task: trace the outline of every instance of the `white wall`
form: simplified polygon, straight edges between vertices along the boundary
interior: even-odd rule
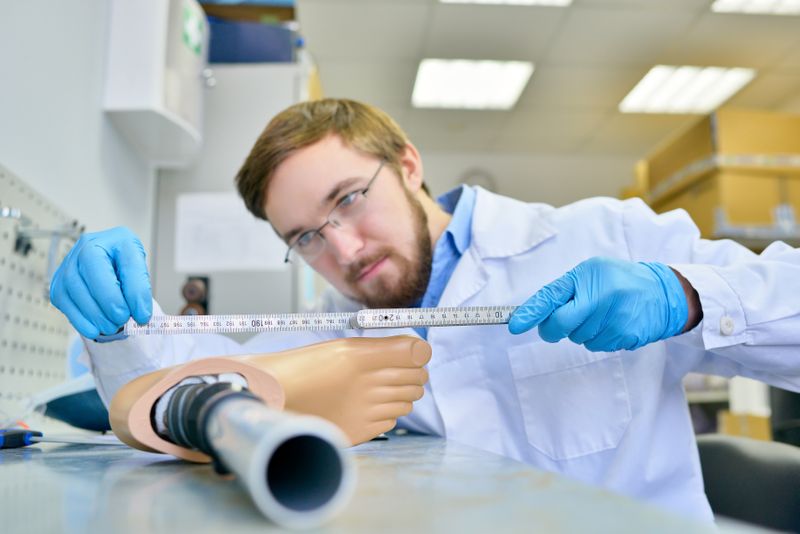
[[[226,65],[214,64],[212,68],[218,85],[207,93],[204,101],[205,137],[201,154],[195,163],[183,170],[163,170],[159,172],[154,289],[155,296],[166,313],[178,313],[184,302],[180,291],[188,273],[176,272],[174,259],[176,226],[175,215],[176,200],[181,193],[202,192],[234,192],[235,188],[234,178],[257,138],[274,115],[300,99],[306,74],[304,68],[289,64],[252,64]],[[237,271],[195,272],[190,274],[210,277],[209,303],[211,313],[259,313],[288,312],[295,308],[292,272],[287,269],[280,271]],[[272,234],[272,228],[265,221],[263,231]],[[208,213],[209,220],[213,220],[215,213]]]
[[[0,0],[0,163],[70,215],[76,217],[92,231],[116,225],[126,225],[141,237],[146,247],[150,245],[154,208],[155,174],[114,129],[102,111],[107,39],[109,24],[109,2],[104,0]]]

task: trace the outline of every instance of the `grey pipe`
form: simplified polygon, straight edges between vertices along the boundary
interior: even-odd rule
[[[353,494],[356,476],[353,461],[344,449],[349,444],[340,429],[324,419],[271,409],[248,391],[229,383],[181,385],[170,399],[166,420],[169,437],[176,443],[203,451],[213,457],[219,471],[234,473],[264,516],[281,526],[291,528],[308,528],[318,526],[335,516],[346,506]]]

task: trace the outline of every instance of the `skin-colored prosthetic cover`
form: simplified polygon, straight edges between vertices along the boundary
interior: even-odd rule
[[[205,454],[181,447],[158,436],[152,426],[151,413],[156,402],[166,391],[189,376],[229,373],[239,373],[247,380],[249,389],[273,408],[323,417],[341,428],[353,445],[364,442],[395,427],[397,418],[411,412],[413,402],[422,397],[429,373],[424,368],[431,356],[431,348],[427,342],[411,336],[395,336],[380,338],[342,338],[276,353],[195,360],[187,364],[146,374],[125,385],[112,400],[110,411],[111,427],[120,439],[135,448],[166,453],[191,461],[206,462],[210,460]]]
[[[410,336],[394,336],[379,338],[343,338],[278,353],[244,356],[245,361],[272,374],[283,387],[286,397],[285,408],[293,412],[323,417],[340,427],[353,444],[365,442],[393,428],[398,417],[408,415],[412,409],[412,403],[423,396],[423,385],[428,381],[428,373],[424,367],[431,358],[431,347],[426,341]]]
[[[119,439],[132,447],[150,452],[162,452],[193,462],[206,463],[212,460],[206,454],[180,446],[164,439],[156,433],[151,420],[151,413],[158,399],[172,387],[189,377],[208,374],[237,373],[241,375],[247,380],[248,388],[271,408],[281,410],[284,405],[284,392],[277,380],[269,373],[246,362],[231,358],[209,358],[190,362],[182,365],[146,374],[135,379],[124,386],[113,398],[109,410],[111,428]]]

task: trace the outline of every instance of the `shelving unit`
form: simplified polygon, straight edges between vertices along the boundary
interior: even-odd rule
[[[123,0],[114,0],[111,9],[111,23],[104,108],[114,125],[145,159],[156,167],[169,168],[185,167],[197,157],[203,141],[203,101],[205,88],[213,85],[213,75],[207,68],[209,32],[204,12],[196,0],[138,0],[134,2]]]

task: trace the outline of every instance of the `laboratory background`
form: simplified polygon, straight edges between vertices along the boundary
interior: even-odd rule
[[[355,99],[381,108],[395,119],[422,154],[426,183],[434,198],[463,183],[525,201],[563,206],[588,197],[641,198],[657,213],[685,209],[706,239],[732,239],[759,253],[776,239],[800,247],[800,2],[796,0],[290,0],[243,1],[147,0],[0,1],[0,428],[37,430],[73,444],[37,443],[0,452],[0,522],[39,532],[259,531],[278,527],[254,506],[246,490],[208,468],[121,448],[106,431],[108,414],[97,396],[79,336],[49,300],[49,282],[56,268],[81,234],[124,225],[140,238],[147,253],[154,297],[168,315],[291,313],[309,309],[327,286],[306,264],[284,262],[285,246],[267,223],[250,216],[236,192],[233,178],[268,120],[292,103],[327,97]],[[706,532],[707,527],[607,492],[448,443],[424,443],[420,470],[405,471],[415,451],[401,448],[383,456],[376,441],[354,457],[359,473],[351,502],[322,528],[330,532],[455,530],[512,532],[621,531]],[[683,381],[699,446],[707,493],[722,531],[800,530],[800,395],[749,380],[690,374]]]

